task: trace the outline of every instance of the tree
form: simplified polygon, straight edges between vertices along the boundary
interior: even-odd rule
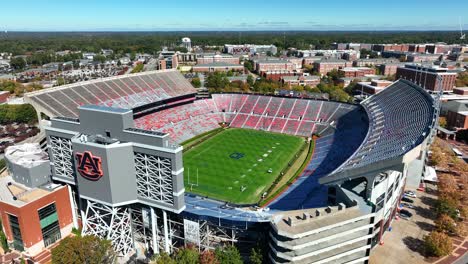
[[[329,96],[330,94],[330,99],[333,100],[341,102],[347,102],[350,100],[350,96],[344,91],[343,90],[338,88],[339,89],[335,89],[331,91],[330,90]]]
[[[251,72],[254,70],[253,67],[253,62],[249,60],[243,62],[245,63],[243,64],[246,69]]]
[[[199,263],[199,259],[200,257],[198,251],[192,247],[179,248],[175,256],[175,259],[176,263],[181,264],[197,264]]]
[[[439,232],[443,232],[451,234],[456,233],[456,229],[457,225],[455,221],[449,216],[445,214],[441,214],[435,221],[435,224]]]
[[[59,245],[52,249],[52,263],[69,264],[78,264],[85,263],[89,264],[112,263],[115,261],[116,255],[109,240],[103,240],[94,236],[75,236],[71,237],[67,237],[61,241]]]
[[[215,255],[217,259],[218,259],[220,264],[241,264],[243,263],[242,259],[238,250],[235,246],[225,246],[227,247],[217,248],[215,251]]]
[[[65,79],[62,77],[58,77],[57,80],[57,84],[58,86],[66,84],[65,83]]]
[[[37,115],[35,110],[32,106],[28,104],[18,105],[10,105],[4,104],[6,105],[0,105],[0,124],[7,124],[15,122],[22,123],[27,123],[32,124],[37,122]]]
[[[177,264],[176,261],[171,258],[171,256],[164,252],[159,255],[156,255],[155,260],[149,263],[156,264]]]
[[[249,258],[251,263],[254,264],[262,264],[264,255],[263,257],[262,249],[258,246],[253,248],[252,247],[251,253]]]
[[[439,117],[439,126],[445,128],[447,127],[447,121],[445,117]]]
[[[191,80],[191,84],[196,88],[200,88],[201,87],[201,83],[200,78],[196,77]]]
[[[219,262],[216,257],[213,251],[211,250],[205,250],[207,251],[203,251],[200,255],[200,264],[219,264]]]
[[[7,240],[7,238],[4,232],[3,233],[3,229],[0,228],[0,242],[1,246],[5,253],[9,251],[9,246]],[[1,160],[3,163],[3,166],[5,162],[3,158],[2,160]],[[0,219],[0,227],[3,226]]]
[[[254,84],[254,80],[253,76],[249,74],[247,77],[247,82],[251,88]]]
[[[436,201],[434,210],[435,212],[438,216],[447,215],[454,219],[458,217],[457,205],[457,201],[451,198],[447,197],[438,197],[440,198]]]
[[[21,57],[15,57],[10,60],[10,63],[11,67],[17,70],[21,70],[25,68],[26,66],[26,61]]]
[[[451,253],[453,245],[452,244],[452,240],[445,234],[440,232],[434,231],[433,230],[430,234],[424,237],[424,248],[427,255],[434,256],[438,257],[445,256]]]

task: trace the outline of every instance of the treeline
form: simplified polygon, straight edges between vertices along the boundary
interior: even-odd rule
[[[385,31],[360,31],[356,32],[334,31],[322,32],[318,31],[260,32],[245,32],[229,31],[227,32],[90,32],[77,32],[73,33],[57,32],[53,33],[37,32],[18,32],[0,33],[0,52],[11,52],[16,55],[24,54],[41,50],[50,51],[68,50],[98,52],[102,49],[112,49],[116,52],[126,53],[135,52],[144,52],[152,54],[158,51],[164,46],[174,46],[180,43],[182,37],[190,37],[194,45],[200,45],[221,46],[228,43],[233,44],[251,43],[256,44],[273,44],[281,49],[291,47],[302,49],[309,48],[309,45],[313,45],[317,48],[329,48],[333,42],[345,43],[349,42],[368,43],[433,43],[437,42],[460,43],[458,31],[426,31],[422,32],[414,31],[409,32]]]
[[[36,83],[32,83],[25,85],[22,84],[18,82],[6,80],[0,80],[0,91],[7,91],[11,94],[13,94],[17,96],[23,96],[24,93],[30,92],[43,89],[43,85]]]
[[[0,125],[8,124],[16,122],[17,123],[26,123],[33,124],[37,122],[37,115],[35,109],[31,105],[27,104],[17,105],[12,105],[4,104],[0,106]]]

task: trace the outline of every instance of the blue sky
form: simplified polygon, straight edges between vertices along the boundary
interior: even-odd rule
[[[59,0],[0,0],[0,30],[19,31],[118,31],[122,30],[137,31],[208,30],[458,30],[460,16],[464,26],[468,31],[468,0],[446,0],[441,2],[432,0],[388,0],[364,0],[354,1],[328,0],[288,1],[268,0],[260,1],[230,0],[226,1],[198,0],[133,0]]]

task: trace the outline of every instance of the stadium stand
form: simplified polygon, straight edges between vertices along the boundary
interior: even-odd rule
[[[102,79],[61,86],[56,88],[47,89],[26,94],[25,99],[38,109],[40,109],[47,115],[51,117],[60,116],[73,117],[77,117],[77,108],[82,105],[91,104],[130,109],[166,99],[178,97],[191,94],[195,95],[196,91],[186,79],[176,70],[167,70],[163,71],[156,71],[113,77]]]
[[[361,103],[366,111],[370,121],[368,133],[365,140],[356,152],[344,163],[337,169],[336,173],[351,169],[362,167],[376,162],[402,156],[410,150],[422,143],[429,133],[436,116],[434,104],[434,99],[418,86],[406,80],[400,80],[387,88],[381,93],[370,97]]]

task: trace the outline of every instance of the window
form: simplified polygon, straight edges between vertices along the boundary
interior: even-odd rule
[[[53,203],[37,211],[39,216],[41,229],[44,243],[46,247],[54,243],[61,238],[60,229],[55,203]]]
[[[15,250],[23,251],[24,249],[23,244],[19,222],[17,216],[12,215],[8,215],[9,217],[10,226],[13,237],[13,248],[17,249]]]

